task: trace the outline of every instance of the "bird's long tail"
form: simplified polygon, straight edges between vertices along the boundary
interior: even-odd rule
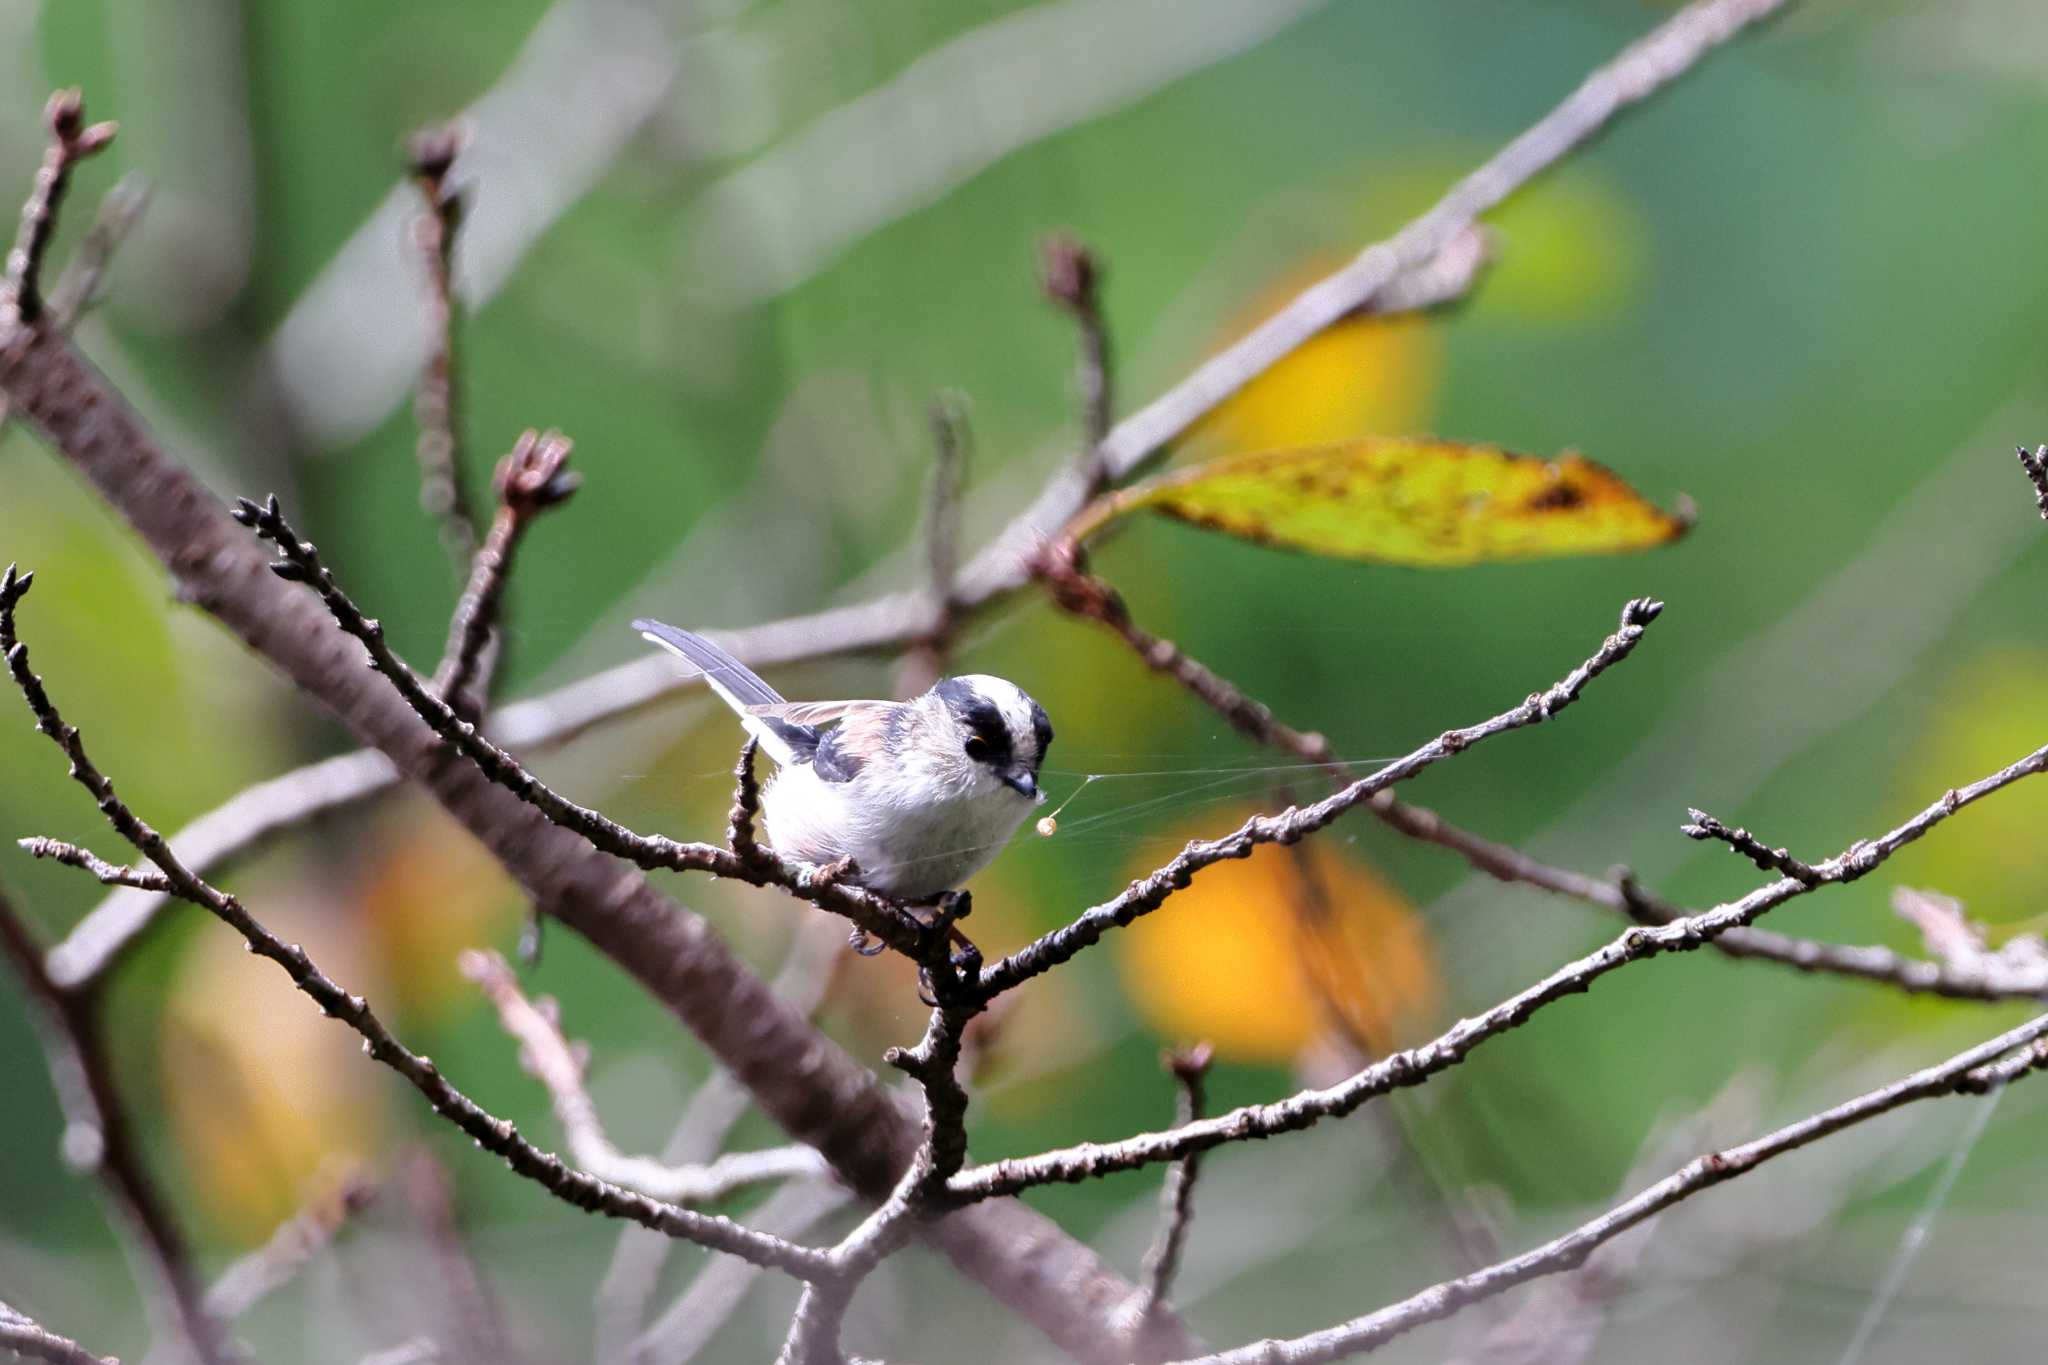
[[[700,635],[643,617],[630,623],[644,638],[687,662],[740,718],[743,725],[779,765],[786,765],[815,750],[818,735],[814,729],[759,714],[754,708],[784,704],[785,699],[757,675],[723,649]]]

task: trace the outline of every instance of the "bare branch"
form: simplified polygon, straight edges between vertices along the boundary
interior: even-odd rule
[[[1145,1259],[1145,1278],[1136,1313],[1140,1338],[1159,1309],[1168,1301],[1192,1219],[1192,1198],[1199,1172],[1199,1154],[1190,1154],[1171,1165],[1162,1189],[1160,1226],[1154,1242]],[[1205,1106],[1205,1078],[1213,1059],[1212,1049],[1205,1043],[1190,1049],[1169,1051],[1162,1060],[1181,1087],[1176,1124],[1182,1126],[1203,1117]]]
[[[485,542],[474,552],[469,580],[453,614],[443,657],[432,685],[433,691],[465,719],[473,719],[484,710],[483,699],[489,688],[482,661],[493,636],[516,552],[527,529],[542,512],[564,504],[579,486],[578,476],[565,470],[572,444],[558,432],[540,433],[529,428],[495,471],[497,510]]]
[[[792,1137],[820,1148],[855,1189],[877,1199],[892,1187],[917,1145],[914,1127],[873,1074],[777,1000],[708,923],[575,833],[553,825],[470,763],[450,763],[443,742],[383,679],[360,667],[358,648],[313,598],[278,581],[220,503],[191,472],[156,444],[129,403],[61,337],[46,329],[0,329],[0,392],[132,526],[169,571],[178,595],[202,608],[442,805],[550,915],[585,937],[690,1029],[748,1087],[765,1112]],[[1123,1365],[1110,1342],[1115,1312],[1133,1290],[1101,1258],[1025,1205],[1007,1204],[962,1212],[930,1227],[928,1236],[957,1266],[1069,1353],[1093,1365]]]
[[[53,1083],[67,1122],[60,1147],[68,1165],[94,1175],[115,1212],[160,1331],[181,1342],[193,1358],[207,1365],[224,1365],[227,1359],[217,1328],[204,1309],[185,1240],[141,1157],[113,1079],[90,1000],[58,989],[43,971],[41,948],[4,893],[0,891],[0,946],[32,1000]],[[5,623],[23,583],[10,572],[0,578],[0,623]],[[11,644],[7,631],[0,631],[0,648]]]
[[[2031,453],[2023,446],[2017,447],[2018,458],[2035,491],[2037,506],[2043,519],[2048,521],[2048,445],[2042,445]]]
[[[711,1336],[759,1271],[731,1258],[710,1258],[689,1291],[643,1331],[645,1312],[673,1243],[635,1227],[623,1229],[597,1296],[596,1359],[607,1361],[631,1359],[645,1365],[675,1365],[689,1358]],[[670,1165],[708,1161],[718,1153],[748,1105],[747,1092],[727,1071],[712,1072],[691,1097],[661,1155]],[[809,1018],[826,996],[841,956],[842,938],[826,923],[815,919],[800,923],[770,990],[798,1016]],[[785,1183],[748,1217],[765,1231],[796,1239],[815,1221],[853,1197],[834,1181]],[[743,1273],[734,1276],[720,1267],[731,1267]]]
[[[1732,829],[1713,817],[1695,808],[1688,811],[1690,823],[1681,827],[1681,832],[1696,841],[1718,840],[1727,844],[1731,850],[1749,859],[1761,870],[1777,873],[1811,885],[1818,883],[1819,875],[1812,867],[1793,856],[1785,848],[1771,848],[1744,829]]]
[[[50,1365],[120,1365],[114,1358],[99,1356],[74,1341],[51,1332],[13,1309],[0,1305],[0,1350],[23,1359],[46,1362]]]
[[[1101,268],[1094,254],[1075,238],[1062,234],[1047,241],[1042,248],[1040,282],[1046,296],[1069,313],[1076,323],[1078,347],[1076,381],[1081,403],[1083,448],[1079,465],[1091,498],[1106,487],[1111,478],[1101,448],[1115,422],[1111,358],[1099,294]]]
[[[1072,923],[1050,933],[985,970],[980,986],[984,996],[996,995],[1067,960],[1098,941],[1111,928],[1126,925],[1157,908],[1202,869],[1227,859],[1245,857],[1260,844],[1293,842],[1334,822],[1345,812],[1433,764],[1494,735],[1547,720],[1574,701],[1591,680],[1632,653],[1646,629],[1662,610],[1662,603],[1637,598],[1624,606],[1618,627],[1588,659],[1543,693],[1531,694],[1523,703],[1474,726],[1444,732],[1439,738],[1309,806],[1294,806],[1277,814],[1255,816],[1224,838],[1191,842],[1183,852],[1114,899],[1087,910]]]
[[[610,1183],[639,1191],[651,1198],[682,1205],[714,1202],[751,1185],[794,1177],[829,1176],[829,1168],[815,1150],[802,1144],[722,1156],[706,1164],[674,1167],[649,1158],[626,1156],[611,1143],[584,1084],[585,1059],[562,1033],[553,1001],[529,1002],[508,965],[495,953],[471,950],[460,955],[461,971],[492,1000],[504,1028],[521,1044],[521,1064],[547,1088],[575,1161],[583,1170]]]
[[[375,670],[391,682],[407,705],[490,779],[600,849],[649,869],[708,872],[762,886],[773,886],[851,920],[858,928],[912,958],[923,960],[934,936],[929,927],[894,902],[766,857],[743,860],[728,849],[637,833],[554,792],[434,694],[388,646],[380,623],[364,615],[339,587],[311,544],[301,539],[284,518],[274,496],[263,505],[241,498],[235,517],[277,546],[280,557],[271,567],[281,579],[310,584],[341,628],[363,645]]]
[[[904,657],[897,671],[897,695],[914,696],[928,689],[943,674],[958,625],[957,585],[962,488],[970,443],[970,431],[964,399],[958,394],[942,394],[932,402],[929,412],[934,458],[927,491],[922,533],[925,541],[928,603],[928,626]]]
[[[521,1357],[513,1350],[502,1308],[472,1253],[460,1227],[453,1180],[447,1168],[426,1148],[412,1151],[400,1176],[406,1204],[423,1237],[440,1284],[431,1298],[441,1322],[439,1326],[452,1348],[444,1353],[460,1365],[520,1365]]]
[[[326,1014],[340,1019],[364,1038],[368,1055],[398,1072],[426,1097],[435,1110],[521,1174],[575,1207],[637,1222],[799,1276],[818,1273],[826,1262],[820,1254],[751,1232],[727,1220],[693,1213],[576,1172],[523,1139],[512,1124],[488,1114],[446,1080],[435,1065],[402,1045],[360,996],[348,993],[321,972],[299,946],[284,943],[258,922],[234,899],[193,875],[177,861],[160,834],[130,810],[87,756],[78,729],[64,722],[29,664],[27,647],[15,637],[15,609],[31,581],[10,568],[0,578],[0,650],[41,731],[65,751],[74,779],[91,794],[113,828],[162,870],[174,894],[206,908],[241,934],[251,951],[278,964]]]
[[[675,1302],[631,1342],[620,1358],[651,1365],[687,1365],[708,1346],[762,1272],[757,1268],[732,1258],[717,1258],[707,1261]],[[797,1180],[785,1184],[748,1215],[762,1230],[793,1239],[799,1238],[849,1203],[853,1195],[837,1182]]]
[[[1123,597],[1112,585],[1081,568],[1081,549],[1072,539],[1064,538],[1049,545],[1035,565],[1056,604],[1071,614],[1103,624],[1122,638],[1147,666],[1177,682],[1250,739],[1291,752],[1312,762],[1332,764],[1332,772],[1342,774],[1323,735],[1297,731],[1279,722],[1267,707],[1181,650],[1174,642],[1152,634],[1134,621]]]
[[[1789,1125],[1743,1145],[1707,1154],[1571,1232],[1511,1259],[1441,1283],[1379,1311],[1324,1331],[1285,1341],[1269,1340],[1185,1361],[1180,1365],[1312,1365],[1369,1351],[1402,1334],[1531,1279],[1578,1266],[1598,1246],[1694,1194],[1746,1173],[1767,1161],[1912,1102],[1957,1093],[1984,1093],[2048,1063],[2048,1015],[2044,1015],[1939,1064]]]
[[[428,210],[414,221],[414,239],[427,271],[432,343],[416,389],[417,458],[421,475],[420,506],[439,523],[442,541],[458,574],[463,573],[477,550],[476,532],[462,487],[458,376],[455,357],[456,305],[453,286],[453,253],[464,210],[462,195],[448,183],[447,176],[466,142],[467,132],[460,124],[420,129],[408,142],[410,170]]]
[[[830,1252],[831,1272],[807,1283],[777,1365],[843,1365],[838,1336],[844,1315],[861,1281],[884,1259],[908,1241],[918,1222],[944,1209],[947,1181],[963,1166],[966,1153],[965,1117],[969,1101],[958,1075],[965,1028],[982,1006],[960,1000],[974,978],[970,969],[951,982],[935,982],[937,999],[924,1036],[915,1048],[890,1048],[885,1060],[914,1077],[923,1089],[926,1109],[922,1139],[915,1157],[890,1195]]]
[[[162,873],[151,870],[137,870],[125,865],[114,865],[78,846],[41,836],[31,836],[17,841],[19,846],[37,859],[48,859],[86,871],[102,884],[121,886],[150,892],[170,894],[170,883]]]
[[[116,132],[115,123],[85,125],[82,97],[77,89],[55,92],[46,105],[44,117],[51,139],[24,210],[16,243],[6,260],[5,298],[0,298],[0,332],[41,322],[45,308],[40,286],[45,254],[54,233],[58,214],[75,164],[107,147]]]
[[[1174,680],[1249,738],[1344,774],[1345,769],[1320,733],[1296,731],[1278,720],[1267,707],[1181,650],[1136,624],[1115,587],[1081,569],[1074,545],[1064,540],[1047,547],[1037,566],[1058,606],[1111,628],[1153,669]],[[1727,956],[1772,961],[1803,971],[1844,975],[1919,993],[1974,1000],[2038,999],[2048,995],[2048,962],[2005,960],[1961,964],[1910,959],[1881,946],[1837,945],[1751,928],[1737,928],[1716,939],[1714,946]],[[1521,883],[1620,913],[1643,924],[1668,924],[1686,913],[1654,896],[1624,873],[1601,879],[1548,865],[1511,846],[1491,840],[1449,822],[1434,811],[1400,801],[1390,788],[1373,795],[1367,808],[1398,832],[1455,851],[1476,869],[1505,882]]]
[[[238,1320],[274,1291],[290,1283],[316,1257],[328,1247],[346,1222],[370,1203],[377,1188],[359,1173],[351,1172],[325,1185],[299,1212],[281,1224],[263,1246],[236,1260],[216,1279],[205,1295],[205,1310],[217,1321],[228,1323]]]
[[[71,260],[66,264],[48,298],[48,309],[53,325],[67,333],[98,300],[101,285],[112,258],[140,220],[151,198],[148,183],[132,172],[116,183],[103,197]]]
[[[1640,925],[1486,1011],[1460,1021],[1433,1041],[1390,1055],[1330,1088],[1303,1091],[1283,1101],[1247,1107],[1168,1131],[1143,1134],[1115,1143],[1089,1144],[968,1169],[948,1186],[957,1199],[977,1199],[1010,1194],[1043,1183],[1081,1180],[1179,1157],[1228,1142],[1264,1138],[1308,1127],[1325,1118],[1340,1117],[1394,1089],[1415,1086],[1459,1062],[1483,1041],[1522,1025],[1545,1006],[1587,989],[1599,978],[1631,962],[1666,952],[1695,950],[1735,928],[1744,927],[1780,904],[1822,886],[1855,881],[1959,810],[2026,777],[2048,770],[2048,745],[1975,783],[1951,790],[1910,819],[1876,839],[1859,841],[1837,856],[1813,867],[1815,882],[1784,876],[1733,902],[1659,926]]]
[[[251,786],[180,830],[170,842],[181,861],[200,875],[312,820],[391,786],[399,776],[390,758],[375,750],[358,750],[296,769],[280,777]],[[47,956],[52,979],[67,990],[85,986],[113,967],[172,898],[165,891],[117,890],[85,916]]]
[[[406,704],[489,778],[565,829],[576,832],[598,848],[652,871],[707,872],[760,886],[774,886],[846,919],[908,957],[924,959],[932,936],[927,926],[893,901],[763,856],[749,861],[710,843],[685,843],[657,835],[642,835],[550,788],[437,697],[386,643],[382,623],[365,616],[319,560],[319,553],[291,527],[273,496],[262,506],[244,496],[235,517],[276,546],[280,560],[269,567],[284,580],[310,584],[339,625],[370,651],[372,665],[390,681]]]

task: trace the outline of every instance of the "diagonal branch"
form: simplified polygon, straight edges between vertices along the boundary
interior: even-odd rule
[[[340,627],[364,646],[373,668],[392,684],[405,704],[491,780],[600,849],[650,870],[699,871],[780,889],[851,920],[857,927],[917,960],[927,956],[935,936],[929,927],[894,902],[764,856],[748,859],[726,848],[638,834],[596,811],[562,797],[489,740],[419,679],[388,645],[380,622],[366,616],[339,586],[310,543],[300,537],[283,516],[274,494],[263,506],[241,498],[233,516],[277,547],[280,558],[270,566],[277,578],[310,585]]]
[[[1145,1258],[1145,1282],[1136,1309],[1140,1334],[1169,1298],[1192,1219],[1192,1199],[1199,1172],[1199,1154],[1191,1154],[1172,1164],[1161,1191],[1161,1221],[1155,1242]],[[1202,1118],[1206,1104],[1205,1079],[1214,1055],[1207,1043],[1192,1048],[1170,1050],[1162,1060],[1181,1087],[1177,1121],[1181,1126]]]
[[[1037,566],[1057,606],[1112,629],[1150,667],[1177,682],[1249,738],[1314,763],[1326,764],[1338,776],[1346,771],[1322,735],[1287,727],[1264,705],[1178,647],[1138,625],[1115,587],[1081,569],[1070,542],[1048,545]],[[1916,993],[1985,1001],[2048,998],[2048,968],[2002,961],[1961,964],[1912,958],[1880,946],[1830,944],[1753,928],[1737,928],[1715,939],[1714,947],[1729,957],[1772,961],[1805,972],[1849,976]],[[1639,886],[1625,873],[1601,879],[1546,864],[1509,845],[1493,841],[1449,822],[1433,810],[1400,801],[1390,788],[1376,793],[1366,806],[1386,824],[1405,835],[1450,849],[1479,871],[1505,882],[1520,883],[1603,908],[1645,924],[1668,924],[1685,913]]]
[[[926,1098],[923,1136],[914,1159],[890,1195],[830,1252],[831,1271],[806,1284],[777,1365],[844,1365],[838,1338],[844,1316],[861,1282],[887,1257],[908,1242],[918,1222],[945,1210],[948,1180],[962,1168],[966,1153],[965,1118],[969,1100],[959,1076],[964,1032],[982,1005],[958,999],[964,984],[958,979],[940,990],[924,1036],[914,1048],[891,1048],[886,1059],[918,1081]]]
[[[1575,1268],[1597,1247],[1694,1194],[1744,1174],[1774,1158],[1911,1103],[1958,1093],[1983,1094],[2048,1065],[2048,1015],[2043,1015],[1943,1062],[1741,1145],[1701,1156],[1670,1176],[1570,1232],[1518,1256],[1434,1286],[1379,1311],[1323,1331],[1288,1340],[1270,1340],[1185,1361],[1178,1365],[1313,1365],[1369,1351],[1402,1334],[1534,1278]]]
[[[0,1303],[0,1352],[8,1352],[23,1359],[46,1362],[50,1365],[120,1365],[114,1358],[98,1356],[75,1341],[51,1332],[31,1319]]]
[[[666,1202],[687,1205],[715,1202],[752,1185],[789,1178],[827,1176],[829,1171],[815,1149],[800,1144],[759,1151],[727,1154],[701,1165],[671,1166],[653,1159],[623,1155],[610,1141],[584,1084],[585,1061],[563,1034],[551,1002],[527,1000],[509,966],[495,953],[471,950],[461,954],[460,969],[493,1002],[504,1028],[521,1044],[521,1062],[546,1088],[575,1160],[583,1170],[603,1180]]]
[[[1326,1118],[1342,1117],[1391,1090],[1418,1085],[1459,1062],[1485,1041],[1520,1026],[1548,1005],[1588,989],[1599,978],[1630,963],[1667,952],[1695,950],[1735,928],[1747,926],[1778,905],[1821,887],[1858,880],[1959,810],[2025,778],[2048,770],[2048,745],[1972,784],[1951,790],[1910,819],[1875,839],[1859,841],[1837,856],[1813,866],[1814,882],[1783,876],[1737,900],[1660,926],[1641,925],[1487,1010],[1462,1020],[1433,1041],[1389,1055],[1336,1085],[1303,1091],[1280,1102],[1250,1106],[1164,1132],[1145,1133],[1115,1143],[1087,1144],[968,1169],[948,1186],[958,1199],[978,1199],[1013,1194],[1040,1184],[1077,1181],[1181,1157],[1229,1142],[1260,1139],[1307,1128]]]
[[[234,899],[197,877],[178,862],[161,835],[120,800],[112,784],[88,758],[78,727],[65,723],[29,663],[27,646],[16,638],[15,609],[32,581],[10,568],[0,576],[0,650],[36,721],[36,728],[58,745],[68,759],[72,777],[91,795],[113,829],[159,868],[173,893],[212,912],[240,934],[251,951],[280,965],[300,991],[363,1037],[368,1055],[398,1072],[442,1115],[515,1170],[575,1207],[633,1221],[801,1277],[819,1272],[825,1262],[821,1254],[752,1232],[723,1218],[706,1217],[576,1172],[522,1138],[512,1124],[488,1114],[446,1080],[434,1063],[403,1046],[359,995],[350,994],[325,975],[297,945],[286,944],[258,922]]]
[[[58,988],[43,970],[41,948],[4,893],[0,891],[0,946],[33,1003],[52,1078],[67,1123],[60,1148],[68,1165],[96,1176],[123,1229],[160,1330],[184,1343],[193,1358],[210,1365],[222,1365],[227,1359],[217,1326],[204,1308],[185,1242],[162,1195],[146,1169],[113,1080],[90,999]],[[0,602],[13,583],[11,574],[0,581]]]
[[[322,1189],[302,1209],[279,1225],[264,1245],[236,1260],[212,1283],[205,1296],[206,1311],[219,1322],[230,1323],[240,1319],[265,1298],[292,1281],[316,1257],[331,1244],[345,1223],[368,1205],[376,1193],[376,1187],[359,1174],[351,1172]]]
[[[991,966],[981,975],[981,990],[986,997],[998,994],[1069,959],[1100,940],[1111,928],[1123,926],[1154,910],[1204,868],[1229,859],[1247,857],[1259,844],[1290,844],[1329,825],[1347,811],[1426,768],[1492,736],[1547,720],[1573,702],[1592,679],[1630,655],[1663,605],[1651,599],[1635,599],[1624,606],[1618,627],[1592,656],[1544,692],[1530,695],[1523,703],[1475,725],[1447,731],[1433,741],[1311,805],[1291,807],[1277,814],[1254,816],[1235,831],[1219,839],[1191,842],[1183,852],[1112,900],[1089,909],[1070,924],[1052,932]]]
[[[362,667],[362,650],[312,598],[278,581],[211,492],[153,441],[130,406],[61,336],[36,328],[0,334],[0,389],[132,526],[171,572],[178,595],[206,610],[332,714],[398,772],[417,782],[492,853],[533,900],[615,962],[691,1029],[791,1137],[820,1148],[851,1187],[873,1199],[887,1194],[914,1152],[916,1131],[877,1078],[771,994],[710,925],[571,831],[559,828],[466,762],[452,762],[443,742],[381,679]],[[965,1272],[1072,1355],[1093,1364],[1120,1365],[1112,1340],[1115,1313],[1132,1288],[1097,1256],[1030,1209],[1009,1204],[968,1211],[931,1226],[928,1236]]]
[[[466,141],[466,131],[459,123],[423,129],[413,134],[408,145],[409,168],[428,210],[414,221],[414,240],[425,266],[428,283],[427,299],[433,339],[415,393],[416,455],[421,475],[420,504],[438,522],[442,543],[459,575],[477,552],[477,536],[462,486],[459,393],[455,338],[457,311],[453,281],[454,248],[464,214],[464,199],[447,178]]]
[[[0,300],[0,328],[38,324],[46,314],[41,285],[44,258],[55,231],[57,216],[75,165],[107,147],[117,130],[112,122],[85,126],[82,96],[77,89],[55,92],[45,106],[44,120],[51,138],[22,215],[16,242],[6,259],[5,297]]]
[[[581,479],[566,469],[572,444],[558,432],[539,433],[531,429],[525,431],[494,473],[497,507],[488,536],[472,557],[470,576],[453,614],[443,657],[432,684],[432,690],[466,720],[482,713],[489,684],[484,657],[493,638],[516,552],[527,530],[542,512],[562,505],[575,493]]]

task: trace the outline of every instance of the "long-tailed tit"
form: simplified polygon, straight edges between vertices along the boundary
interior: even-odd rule
[[[643,618],[631,623],[646,639],[685,660],[733,710],[779,767],[761,795],[768,842],[788,859],[821,866],[851,859],[860,885],[911,903],[930,900],[957,887],[993,859],[1032,809],[1043,801],[1036,778],[1053,734],[1045,710],[1007,680],[983,674],[946,678],[910,702],[863,700],[790,703],[728,653],[698,635]]]

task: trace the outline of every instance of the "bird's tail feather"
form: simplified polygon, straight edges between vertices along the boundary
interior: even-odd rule
[[[753,708],[782,705],[786,699],[732,655],[700,635],[650,619],[636,619],[631,624],[644,638],[687,662],[703,677],[710,688],[738,714],[744,727],[759,739],[763,747],[778,764],[786,765],[815,750],[817,735],[814,729],[758,714]]]

